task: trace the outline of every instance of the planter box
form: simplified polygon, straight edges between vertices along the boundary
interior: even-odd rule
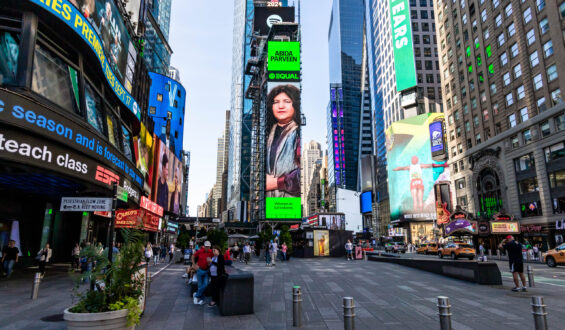
[[[87,328],[92,329],[101,329],[105,330],[114,329],[134,329],[136,325],[129,327],[127,325],[127,317],[128,311],[127,309],[98,313],[71,313],[67,308],[64,312],[64,319],[67,325],[67,328],[71,330],[76,329],[83,329]]]

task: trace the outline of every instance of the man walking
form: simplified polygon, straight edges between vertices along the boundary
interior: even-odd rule
[[[523,265],[522,246],[519,242],[515,241],[513,235],[509,235],[499,244],[499,248],[503,248],[507,250],[509,261],[510,270],[512,273],[515,286],[511,291],[517,292],[521,291],[526,292],[526,282],[525,277],[523,273]],[[519,281],[519,277],[521,280],[523,285],[520,288]]]
[[[198,267],[197,274],[198,287],[198,291],[193,294],[193,303],[203,305],[204,303],[203,296],[204,298],[204,291],[208,285],[209,271],[209,267],[211,260],[214,256],[210,248],[212,244],[208,241],[205,240],[204,247],[198,250],[192,257],[192,264],[197,263]]]
[[[243,248],[244,258],[246,265],[250,260],[251,252],[251,248],[248,241],[245,245]]]
[[[12,272],[15,263],[17,263],[19,258],[19,249],[15,246],[15,242],[14,240],[10,240],[7,247],[2,251],[2,259],[1,259],[3,266],[3,268],[6,274],[6,277],[9,278]]]
[[[353,245],[349,239],[345,245],[346,252],[347,258],[347,260],[353,260],[352,249],[353,251]]]
[[[270,265],[275,266],[276,264],[276,260],[278,253],[278,244],[276,240],[272,243],[271,248],[271,254],[272,264]]]

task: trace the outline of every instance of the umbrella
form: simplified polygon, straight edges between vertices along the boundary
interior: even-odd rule
[[[248,237],[248,236],[241,234],[231,234],[233,235],[229,235],[228,238],[240,238],[247,239]]]

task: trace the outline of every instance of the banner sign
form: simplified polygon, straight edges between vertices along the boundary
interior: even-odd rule
[[[295,81],[297,82],[301,80],[300,73],[300,42],[268,41],[267,58],[268,80],[271,81]]]
[[[430,124],[429,129],[430,133],[431,149],[432,155],[435,156],[435,154],[439,154],[443,152],[444,150],[443,126],[442,121],[435,121]]]
[[[95,211],[94,214],[95,215],[108,218],[111,218],[111,211]]]
[[[397,91],[399,92],[413,87],[417,84],[414,54],[412,36],[412,32],[409,0],[390,0],[390,10],[392,38]]]
[[[65,23],[89,45],[99,61],[101,68],[110,87],[123,104],[139,119],[141,115],[137,103],[120,81],[124,79],[129,49],[129,37],[117,9],[112,1],[104,1],[97,0],[95,12],[84,12],[88,15],[87,19],[69,0],[55,0],[51,1],[41,0],[28,0],[43,8]],[[102,39],[99,32],[105,37]]]
[[[110,198],[79,197],[63,197],[61,201],[61,206],[60,211],[84,211],[88,212],[99,211],[112,211],[112,199]]]
[[[115,228],[136,228],[141,226],[140,220],[138,216],[138,209],[130,209],[128,210],[117,210],[115,213]]]
[[[101,139],[96,135],[73,121],[47,108],[8,91],[0,90],[0,121],[23,128],[28,132],[32,132],[61,143],[60,150],[67,150],[71,153],[70,148],[80,151],[80,156],[84,158],[82,154],[88,155],[92,158],[84,161],[93,163],[91,167],[93,171],[97,168],[94,164],[104,164],[110,171],[103,176],[112,177],[112,181],[122,182],[125,177],[139,187],[143,187],[143,178],[141,174],[132,162],[126,158],[115,147]],[[77,169],[73,167],[69,169],[85,174],[86,168]],[[44,145],[50,145],[46,139],[38,139],[38,143]],[[98,182],[112,185],[102,176]],[[40,163],[37,159],[29,161],[36,166]],[[31,139],[31,137],[26,134],[26,139]]]
[[[161,217],[163,216],[163,207],[160,206],[156,203],[144,196],[142,196],[140,202],[140,207],[144,209],[149,211]]]
[[[516,234],[520,233],[520,229],[519,224],[517,221],[505,221],[503,222],[491,222],[491,233],[494,234]]]
[[[445,228],[445,234],[448,236],[456,232],[474,234],[478,233],[477,232],[477,223],[474,221],[470,221],[466,219],[458,219],[448,224]]]

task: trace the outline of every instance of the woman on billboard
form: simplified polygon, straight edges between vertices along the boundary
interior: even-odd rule
[[[300,91],[296,86],[288,84],[289,85],[280,85],[272,89],[267,98],[267,111],[266,126],[268,131],[266,149],[266,184],[265,182],[266,197],[300,197],[300,136],[299,132],[300,120]]]

